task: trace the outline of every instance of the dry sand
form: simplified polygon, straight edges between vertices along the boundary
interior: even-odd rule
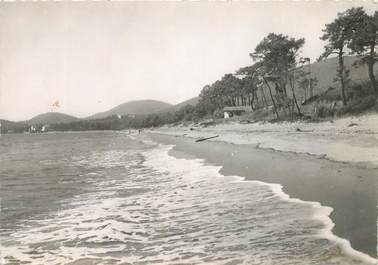
[[[220,135],[212,141],[221,141],[238,144],[248,144],[257,145],[261,148],[270,148],[281,151],[289,151],[299,153],[306,153],[320,156],[324,156],[332,160],[343,162],[352,162],[367,163],[374,167],[378,167],[378,114],[373,114],[357,117],[350,117],[333,121],[314,123],[299,122],[265,123],[241,124],[237,123],[223,124],[206,128],[198,127],[164,127],[157,130],[157,132],[172,135],[178,135],[196,138],[215,135]]]

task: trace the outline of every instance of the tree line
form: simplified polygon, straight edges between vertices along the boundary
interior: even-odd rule
[[[278,119],[282,115],[295,112],[301,116],[301,102],[297,101],[296,91],[310,86],[309,97],[313,97],[312,90],[313,86],[317,81],[310,77],[303,67],[306,63],[310,63],[310,59],[298,57],[305,42],[304,38],[295,39],[282,34],[270,33],[256,46],[253,52],[249,54],[254,63],[250,66],[239,69],[235,74],[226,74],[219,80],[210,85],[205,86],[200,93],[200,101],[197,108],[201,109],[198,113],[211,115],[225,106],[250,105],[253,109],[270,105]],[[348,104],[346,89],[350,80],[349,71],[344,64],[344,55],[355,55],[357,59],[356,64],[367,65],[368,73],[375,100],[378,96],[378,87],[374,72],[374,66],[377,60],[378,11],[371,15],[367,14],[363,7],[355,7],[340,13],[331,23],[326,24],[320,39],[325,41],[324,51],[317,60],[319,61],[334,55],[338,58],[337,74],[335,79],[339,84],[343,106]]]

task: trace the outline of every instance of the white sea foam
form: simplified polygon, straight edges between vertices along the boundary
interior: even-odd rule
[[[138,228],[132,225],[131,218],[124,210],[125,199],[114,197],[117,191],[126,189],[139,188],[137,184],[126,186],[124,182],[102,177],[93,183],[97,186],[92,193],[86,193],[75,196],[72,200],[67,201],[67,206],[63,209],[46,218],[35,219],[23,225],[24,229],[12,233],[7,243],[2,245],[0,250],[1,264],[6,264],[13,261],[18,262],[27,262],[31,264],[52,265],[65,264],[85,258],[97,259],[103,254],[107,260],[106,254],[110,251],[121,251],[125,249],[121,246],[100,246],[104,242],[144,241],[142,237],[138,237]],[[104,169],[125,164],[122,159],[128,152],[111,151],[102,153],[93,153],[91,157],[75,157],[77,164],[83,166],[87,165],[96,166],[101,165]],[[98,244],[97,248],[75,245],[69,247],[63,245],[69,241],[78,243],[82,242]],[[99,172],[90,172],[80,177],[98,176]],[[134,166],[137,160],[128,159],[128,167]],[[52,245],[51,250],[47,251],[43,249],[43,245]],[[122,216],[122,222],[112,219],[118,216]],[[123,231],[131,231],[135,234],[131,236]],[[9,243],[13,241],[17,242],[17,246]],[[125,258],[121,258],[121,262],[126,262]],[[42,246],[33,247],[34,244]],[[103,261],[99,264],[107,264]]]
[[[180,172],[191,171],[194,179],[196,175],[201,175],[202,170],[208,171],[221,178],[234,179],[229,183],[235,183],[239,182],[243,183],[252,183],[269,187],[274,194],[282,200],[291,203],[310,205],[314,210],[311,218],[321,221],[323,224],[323,228],[318,230],[317,237],[329,240],[339,245],[344,254],[349,256],[355,259],[360,260],[369,264],[377,264],[378,260],[362,252],[356,250],[352,248],[350,242],[346,239],[339,237],[332,233],[332,230],[335,225],[329,216],[332,212],[333,208],[327,206],[323,206],[318,202],[308,201],[304,201],[297,198],[292,198],[284,192],[281,184],[261,182],[262,181],[247,180],[243,177],[239,176],[224,176],[219,172],[222,167],[205,165],[203,159],[183,159],[175,158],[169,155],[169,151],[173,149],[174,145],[160,145],[160,148],[149,151],[146,163],[160,170],[166,170]]]
[[[340,245],[345,254],[349,255],[356,258],[372,264],[377,264],[378,260],[373,258],[366,254],[362,252],[356,250],[352,248],[350,242],[346,239],[339,237],[332,233],[332,230],[335,224],[330,217],[329,217],[333,210],[333,207],[323,206],[318,202],[310,201],[304,201],[297,198],[291,198],[288,194],[284,193],[282,185],[278,184],[268,184],[264,182],[253,181],[262,185],[268,185],[272,190],[275,194],[283,200],[290,202],[298,203],[302,203],[311,205],[316,210],[312,216],[314,218],[320,220],[324,224],[324,228],[319,231],[319,237],[328,239],[329,240],[335,242]]]
[[[331,210],[316,203],[310,203],[291,198],[283,192],[280,185],[245,180],[241,176],[225,177],[218,172],[222,167],[208,165],[201,159],[179,159],[167,154],[174,146],[165,146],[146,141],[152,147],[143,153],[145,160],[141,159],[140,150],[98,150],[72,158],[72,162],[83,170],[80,174],[80,179],[91,185],[84,185],[86,191],[64,201],[60,210],[26,220],[21,227],[13,232],[2,243],[1,254],[6,262],[20,263],[24,261],[34,265],[76,264],[123,264],[127,263],[156,264],[232,264],[287,265],[372,264],[358,253],[342,245],[344,241],[334,238],[330,232],[333,225],[328,216]],[[329,257],[319,262],[310,255],[316,249],[295,257],[295,251],[303,251],[302,247],[310,248],[314,246],[321,248]],[[333,248],[335,244],[341,247],[348,256],[327,254],[327,248]],[[335,243],[316,242],[315,237],[326,239]],[[308,214],[314,214],[313,218],[308,218]]]
[[[321,205],[319,202],[311,201],[304,201],[297,198],[293,198],[289,195],[283,192],[283,187],[281,184],[271,183],[267,183],[259,181],[245,180],[245,177],[235,176],[236,181],[249,182],[257,183],[261,185],[265,185],[269,186],[274,193],[283,200],[290,202],[306,204],[310,205],[316,210],[312,216],[314,218],[320,220],[324,224],[324,228],[319,231],[319,237],[328,239],[340,245],[345,254],[349,255],[358,259],[360,259],[370,264],[377,264],[378,260],[362,252],[353,249],[349,241],[349,240],[339,237],[332,233],[332,230],[335,224],[329,216],[335,210],[331,207]]]

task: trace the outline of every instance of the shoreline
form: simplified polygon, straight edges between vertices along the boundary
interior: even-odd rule
[[[293,122],[283,122],[277,123],[257,122],[246,124],[241,124],[234,121],[228,121],[225,123],[205,127],[197,126],[188,126],[162,127],[149,132],[154,132],[176,136],[182,136],[193,138],[208,137],[216,135],[220,137],[208,141],[213,141],[231,143],[239,145],[253,145],[262,149],[272,149],[279,151],[313,155],[323,157],[332,161],[359,164],[365,167],[374,168],[378,168],[378,114],[369,114],[369,115],[348,117],[331,121],[325,121],[316,123],[299,121]]]
[[[297,198],[306,202],[318,202],[324,207],[330,207],[334,210],[328,215],[335,225],[332,230],[333,234],[349,241],[353,249],[369,255],[372,259],[377,257],[377,225],[376,200],[377,196],[375,176],[378,175],[378,170],[373,168],[369,169],[348,163],[340,163],[307,154],[300,154],[266,149],[262,149],[257,146],[245,144],[235,144],[222,141],[207,141],[195,144],[193,138],[151,133],[147,136],[155,141],[165,144],[175,145],[170,154],[176,157],[191,158],[200,158],[213,165],[222,166],[220,173],[226,176],[239,176],[244,177],[246,181],[258,181],[272,185],[282,185],[282,191],[292,198]],[[319,176],[319,166],[324,173]],[[294,171],[298,164],[302,165],[298,170]],[[270,165],[270,161],[276,161]],[[324,177],[328,174],[332,177]]]

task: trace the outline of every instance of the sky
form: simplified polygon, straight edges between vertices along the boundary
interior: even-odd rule
[[[233,73],[239,68],[253,63],[249,55],[260,41],[270,32],[281,33],[297,38],[304,37],[306,41],[302,55],[314,60],[322,53],[324,44],[319,38],[326,23],[331,22],[338,13],[353,6],[363,6],[370,13],[378,9],[378,2],[333,2],[329,1],[313,2],[187,2],[0,2],[0,118],[11,120],[26,120],[40,113],[56,111],[80,117],[84,117],[109,109],[127,101],[145,99],[153,99],[175,104],[198,95],[203,87],[214,82],[227,73]]]

